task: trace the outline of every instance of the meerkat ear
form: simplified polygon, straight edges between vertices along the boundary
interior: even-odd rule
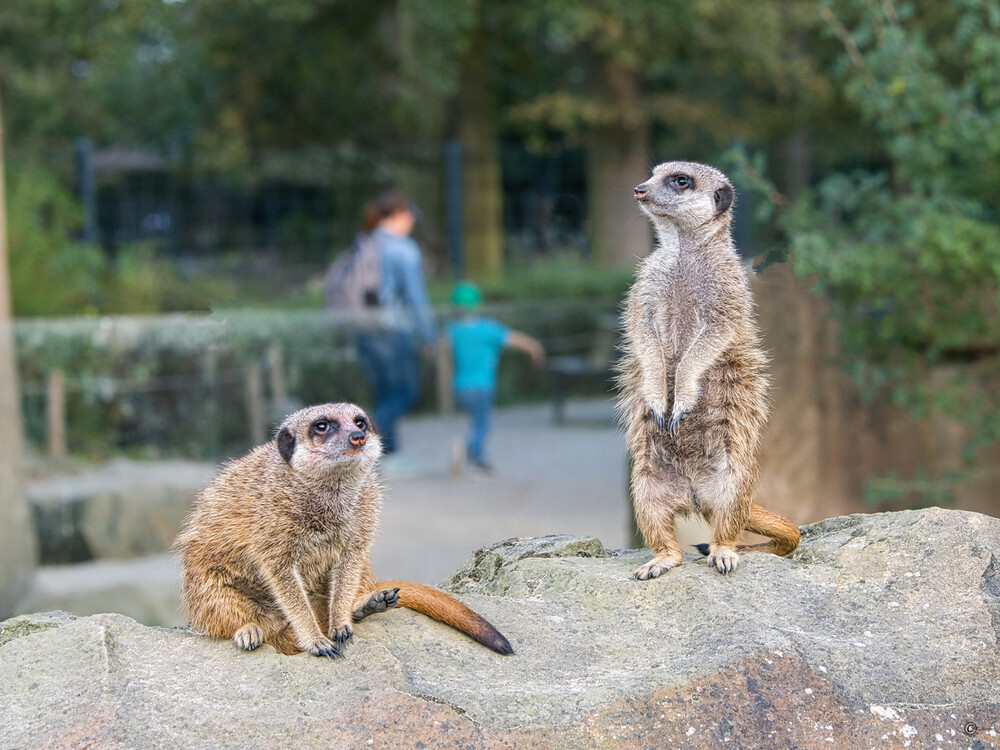
[[[277,436],[277,445],[279,453],[286,462],[290,464],[292,456],[295,450],[296,440],[289,429],[286,427],[281,429]]]
[[[717,215],[723,213],[732,205],[734,198],[734,192],[732,187],[728,185],[724,185],[714,192],[714,200]]]

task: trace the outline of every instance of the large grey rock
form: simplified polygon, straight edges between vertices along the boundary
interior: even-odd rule
[[[0,748],[497,747],[712,748],[999,747],[1000,735],[1000,520],[972,513],[934,509],[831,519],[805,528],[802,546],[787,559],[750,552],[734,574],[723,578],[696,559],[654,581],[638,582],[628,577],[649,553],[607,551],[596,539],[557,537],[509,540],[480,551],[449,583],[450,588],[504,631],[518,653],[501,658],[446,628],[405,610],[393,612],[360,623],[346,659],[332,662],[305,655],[283,657],[267,647],[250,654],[186,631],[147,628],[119,615],[31,615],[0,623]]]

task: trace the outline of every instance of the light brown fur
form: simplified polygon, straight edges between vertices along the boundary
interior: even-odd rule
[[[670,162],[657,166],[649,179],[634,190],[640,207],[649,216],[657,236],[657,248],[641,262],[625,305],[623,355],[618,366],[619,412],[632,462],[632,492],[637,523],[655,558],[634,572],[637,579],[650,579],[683,562],[683,554],[674,534],[674,518],[698,512],[714,527],[708,550],[708,564],[727,574],[738,565],[736,540],[743,529],[768,536],[773,540],[755,548],[781,555],[791,552],[800,540],[796,526],[753,503],[758,480],[757,454],[767,417],[767,361],[761,347],[748,273],[736,251],[730,232],[734,191],[726,176],[709,166],[687,162]]]
[[[193,625],[213,637],[234,639],[239,647],[250,650],[265,642],[284,654],[306,650],[315,655],[337,657],[353,636],[351,622],[397,605],[421,612],[463,631],[498,653],[513,653],[507,640],[484,619],[448,595],[426,586],[402,581],[376,582],[369,563],[369,551],[380,510],[382,491],[377,470],[382,444],[363,410],[354,404],[340,403],[309,407],[287,417],[272,440],[232,463],[201,493],[175,545],[182,566],[182,596]]]

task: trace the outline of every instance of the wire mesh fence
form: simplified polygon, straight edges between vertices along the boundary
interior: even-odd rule
[[[176,257],[205,259],[232,254],[254,255],[265,251],[279,253],[286,264],[314,267],[328,261],[332,252],[343,248],[358,229],[362,206],[389,184],[411,192],[425,220],[418,227],[421,243],[438,268],[459,255],[452,246],[462,238],[449,224],[461,220],[461,159],[472,156],[452,141],[423,148],[379,152],[323,151],[311,156],[298,154],[285,163],[279,158],[255,171],[255,175],[216,172],[156,154],[113,148],[94,151],[84,142],[78,144],[77,183],[85,211],[91,213],[84,224],[93,239],[108,251],[139,242],[153,243],[159,252]],[[563,250],[585,256],[590,252],[584,229],[587,213],[584,156],[580,149],[555,148],[543,153],[530,152],[521,142],[510,142],[501,149],[503,224],[507,255],[518,260]]]

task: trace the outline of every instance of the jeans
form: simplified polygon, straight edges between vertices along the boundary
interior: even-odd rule
[[[390,332],[357,335],[356,344],[361,364],[372,392],[374,407],[372,417],[382,440],[385,453],[390,454],[397,450],[397,420],[414,406],[420,394],[420,379],[418,350],[414,337],[408,333]]]
[[[476,463],[484,463],[484,445],[489,429],[494,396],[492,390],[480,389],[457,390],[456,399],[459,407],[469,415],[471,423],[469,435],[467,441],[467,454],[469,459]]]

